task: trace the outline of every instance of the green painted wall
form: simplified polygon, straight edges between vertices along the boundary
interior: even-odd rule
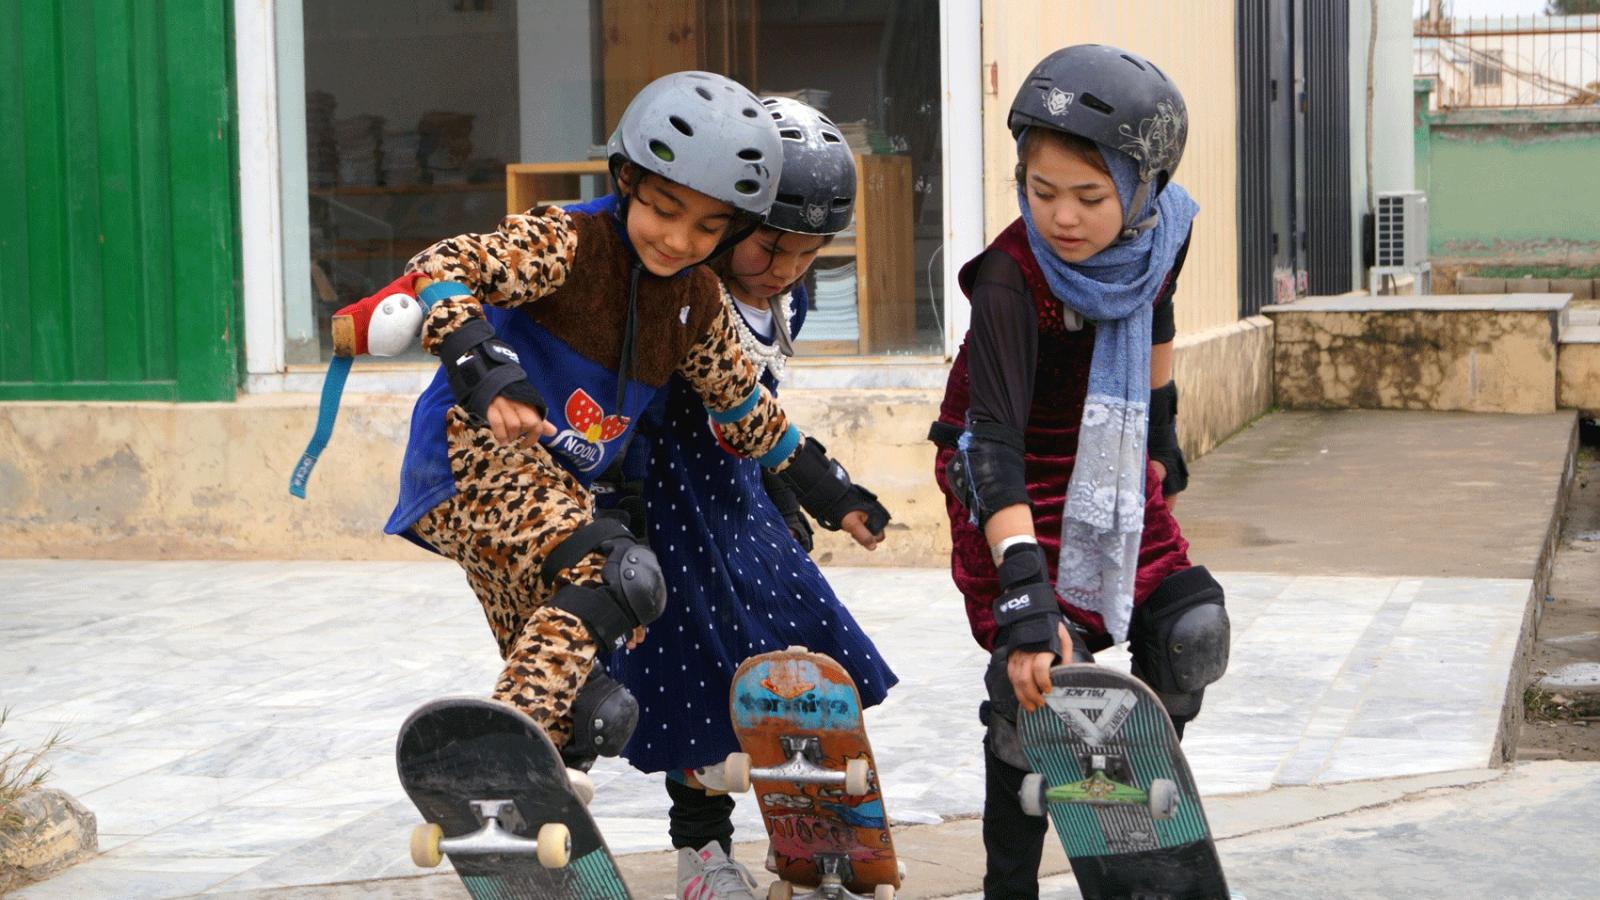
[[[238,375],[238,243],[230,1],[226,0],[0,0],[0,237],[0,400],[221,400],[234,398]]]
[[[1428,192],[1431,255],[1437,258],[1475,258],[1483,260],[1574,263],[1589,257],[1600,259],[1600,108],[1535,108],[1516,110],[1468,110],[1440,113],[1426,113],[1426,92],[1418,90],[1416,175],[1418,187]]]

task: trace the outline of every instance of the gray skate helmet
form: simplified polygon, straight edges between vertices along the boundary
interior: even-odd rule
[[[608,155],[614,176],[624,160],[759,217],[767,214],[777,190],[783,155],[776,127],[752,92],[725,76],[700,70],[668,74],[648,84],[630,102],[608,142]]]
[[[1125,214],[1130,219],[1137,215],[1151,196],[1157,196],[1171,180],[1183,154],[1187,133],[1187,109],[1179,88],[1157,67],[1145,58],[1109,45],[1087,44],[1060,48],[1039,62],[1024,81],[1009,110],[1008,125],[1014,138],[1019,138],[1024,128],[1039,127],[1076,135],[1127,154],[1138,163],[1139,185]],[[1154,214],[1141,223],[1126,222],[1125,239],[1156,225]]]
[[[843,231],[851,223],[856,189],[856,171],[852,152],[833,122],[811,106],[792,98],[770,97],[761,101],[771,115],[782,141],[783,167],[774,202],[765,224],[786,231],[804,234],[829,235]]]

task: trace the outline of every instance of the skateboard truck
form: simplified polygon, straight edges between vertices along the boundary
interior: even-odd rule
[[[1138,789],[1131,767],[1124,757],[1106,753],[1085,753],[1079,759],[1080,771],[1090,772],[1081,780],[1051,787],[1042,774],[1030,773],[1025,776],[1018,796],[1024,813],[1033,816],[1044,816],[1050,803],[1076,803],[1099,806],[1146,805],[1153,819],[1168,820],[1176,813],[1179,796],[1176,783],[1167,779],[1154,779],[1147,790]]]
[[[456,837],[444,837],[442,828],[432,822],[415,827],[411,837],[411,855],[414,863],[422,867],[435,867],[441,862],[444,853],[452,856],[519,855],[534,855],[545,868],[563,868],[570,859],[571,839],[568,827],[560,822],[546,823],[539,828],[536,838],[526,838],[513,833],[522,822],[514,800],[474,800],[469,803],[482,826],[478,830]]]
[[[818,853],[813,858],[821,883],[813,890],[800,896],[798,900],[869,900],[865,895],[858,894],[845,887],[845,883],[856,879],[849,856],[837,853]],[[794,900],[794,885],[784,881],[778,881],[770,887],[767,900]],[[895,889],[891,884],[876,885],[870,900],[893,900],[896,895]]]
[[[723,776],[731,792],[748,792],[752,780],[783,781],[798,784],[842,785],[846,794],[859,797],[870,792],[870,766],[865,758],[848,759],[843,773],[821,765],[823,760],[819,738],[812,735],[784,735],[779,738],[782,750],[788,759],[777,766],[752,768],[750,755],[742,752],[731,753],[726,759]]]

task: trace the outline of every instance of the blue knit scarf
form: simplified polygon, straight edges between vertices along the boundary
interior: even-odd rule
[[[1115,642],[1125,641],[1133,609],[1133,592],[1143,525],[1153,304],[1188,234],[1199,205],[1178,184],[1169,184],[1154,202],[1126,221],[1140,222],[1154,206],[1159,223],[1132,240],[1116,243],[1078,264],[1060,259],[1034,224],[1022,185],[1017,194],[1032,251],[1055,298],[1096,326],[1087,396],[1079,431],[1077,454],[1065,501],[1056,592],[1071,605],[1100,614]],[[1104,146],[1100,147],[1125,211],[1138,185],[1136,160],[1124,153]]]

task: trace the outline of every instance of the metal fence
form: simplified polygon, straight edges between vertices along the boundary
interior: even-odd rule
[[[1600,106],[1600,15],[1449,17],[1437,15],[1430,0],[1418,0],[1414,31],[1415,75],[1435,79],[1433,102],[1436,109],[1501,107]]]

